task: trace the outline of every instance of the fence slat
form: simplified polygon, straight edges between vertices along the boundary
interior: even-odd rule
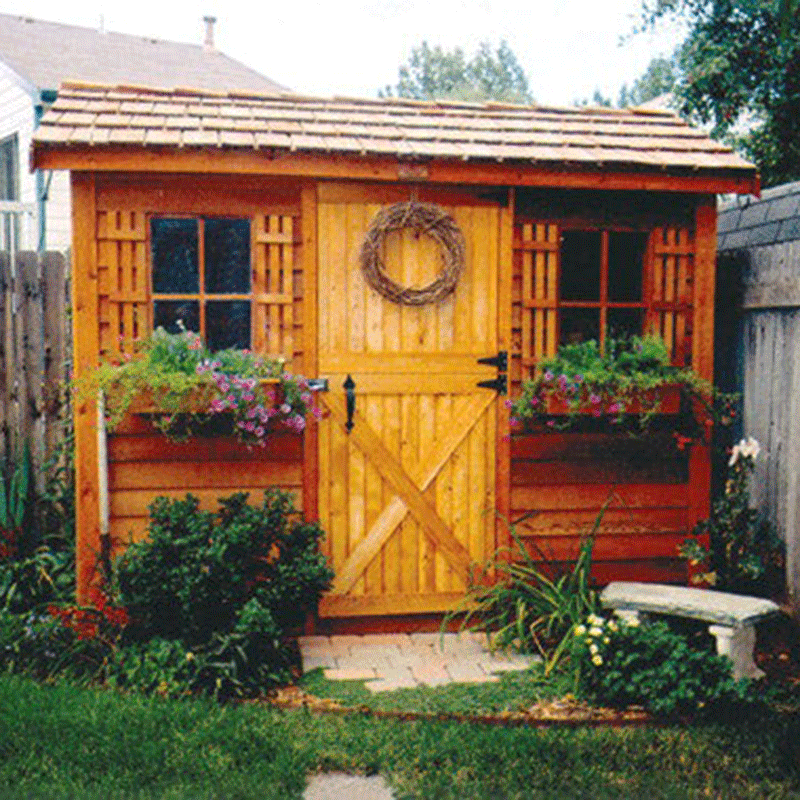
[[[35,485],[38,490],[43,489],[46,476],[42,468],[63,441],[69,418],[67,383],[70,369],[69,316],[69,278],[66,256],[62,253],[0,250],[0,410],[0,465],[9,463],[22,454],[26,442],[30,448]]]

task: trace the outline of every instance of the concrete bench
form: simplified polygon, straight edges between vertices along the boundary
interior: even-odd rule
[[[709,632],[715,637],[717,653],[728,656],[733,663],[734,678],[759,678],[764,674],[753,662],[756,622],[779,612],[778,606],[771,600],[723,592],[661,584],[632,582],[612,582],[602,592],[600,598],[603,606],[614,611],[620,618],[639,621],[640,614],[665,615],[694,619],[709,623]]]

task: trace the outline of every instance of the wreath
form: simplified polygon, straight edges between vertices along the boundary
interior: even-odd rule
[[[393,302],[408,305],[417,306],[438,302],[453,292],[463,268],[465,259],[465,243],[463,234],[454,220],[448,213],[436,205],[411,201],[392,205],[378,213],[372,222],[363,242],[360,258],[362,271],[369,285],[384,297]],[[440,247],[443,265],[442,270],[432,282],[420,288],[402,287],[387,275],[381,255],[386,238],[391,231],[412,228],[417,237],[424,234],[436,241]]]

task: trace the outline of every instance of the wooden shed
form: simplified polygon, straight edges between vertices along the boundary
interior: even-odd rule
[[[565,337],[602,329],[612,318],[632,331],[657,330],[672,349],[674,360],[712,378],[716,218],[715,193],[758,191],[754,167],[670,114],[638,111],[337,99],[66,85],[38,130],[32,156],[35,168],[71,170],[74,211],[74,319],[76,372],[93,369],[100,357],[149,332],[168,298],[153,285],[154,238],[163,220],[186,220],[197,236],[226,220],[249,235],[250,288],[243,296],[221,297],[203,288],[187,299],[205,308],[228,299],[246,304],[246,345],[286,359],[291,371],[329,381],[319,398],[326,416],[301,434],[278,436],[265,452],[218,440],[168,443],[133,416],[108,441],[108,512],[99,478],[95,409],[88,403],[76,409],[79,588],[86,596],[106,525],[114,544],[142,534],[152,497],[193,492],[209,507],[220,494],[279,485],[293,490],[307,517],[319,519],[328,536],[324,546],[336,573],[335,586],[320,607],[321,618],[362,620],[440,613],[462,597],[471,563],[482,562],[509,539],[508,521],[526,517],[519,534],[550,558],[566,560],[609,493],[614,497],[596,547],[597,577],[682,579],[675,545],[709,507],[709,454],[705,444],[671,454],[602,434],[540,432],[511,438],[502,382],[514,390]],[[464,237],[463,268],[451,294],[413,306],[375,291],[365,280],[358,254],[378,212],[409,201],[434,205],[453,218]],[[399,230],[385,238],[385,273],[401,287],[435,283],[442,264],[432,237]],[[588,262],[596,275],[586,292],[564,292],[565,274],[574,288]],[[344,380],[354,381],[355,411],[349,421]]]

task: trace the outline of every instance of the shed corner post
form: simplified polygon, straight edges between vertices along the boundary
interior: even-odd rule
[[[79,378],[96,367],[100,354],[96,227],[96,206],[95,177],[93,173],[73,172],[71,176],[73,239],[72,278],[74,378]],[[76,521],[76,596],[79,604],[90,602],[100,591],[96,581],[101,548],[99,479],[98,470],[97,403],[94,398],[74,404]]]
[[[716,268],[717,219],[716,195],[702,195],[698,200],[695,212],[695,252],[693,306],[692,368],[700,378],[714,382],[714,323]],[[707,441],[696,443],[691,449],[689,472],[691,526],[710,515],[710,503],[712,463],[711,458],[711,430],[707,428]]]
[[[301,209],[303,296],[303,373],[306,378],[318,378],[317,320],[318,316],[318,259],[317,184],[311,180],[301,186]],[[306,521],[316,521],[319,515],[318,502],[318,425],[314,418],[307,420],[303,441],[303,514]]]
[[[496,499],[495,544],[496,550],[510,554],[511,536],[511,473],[510,412],[506,404],[500,397],[497,407],[496,465]],[[501,208],[500,214],[498,287],[498,350],[505,351],[510,354],[512,349],[512,312],[513,248],[515,201],[515,189],[510,187],[507,207]]]

